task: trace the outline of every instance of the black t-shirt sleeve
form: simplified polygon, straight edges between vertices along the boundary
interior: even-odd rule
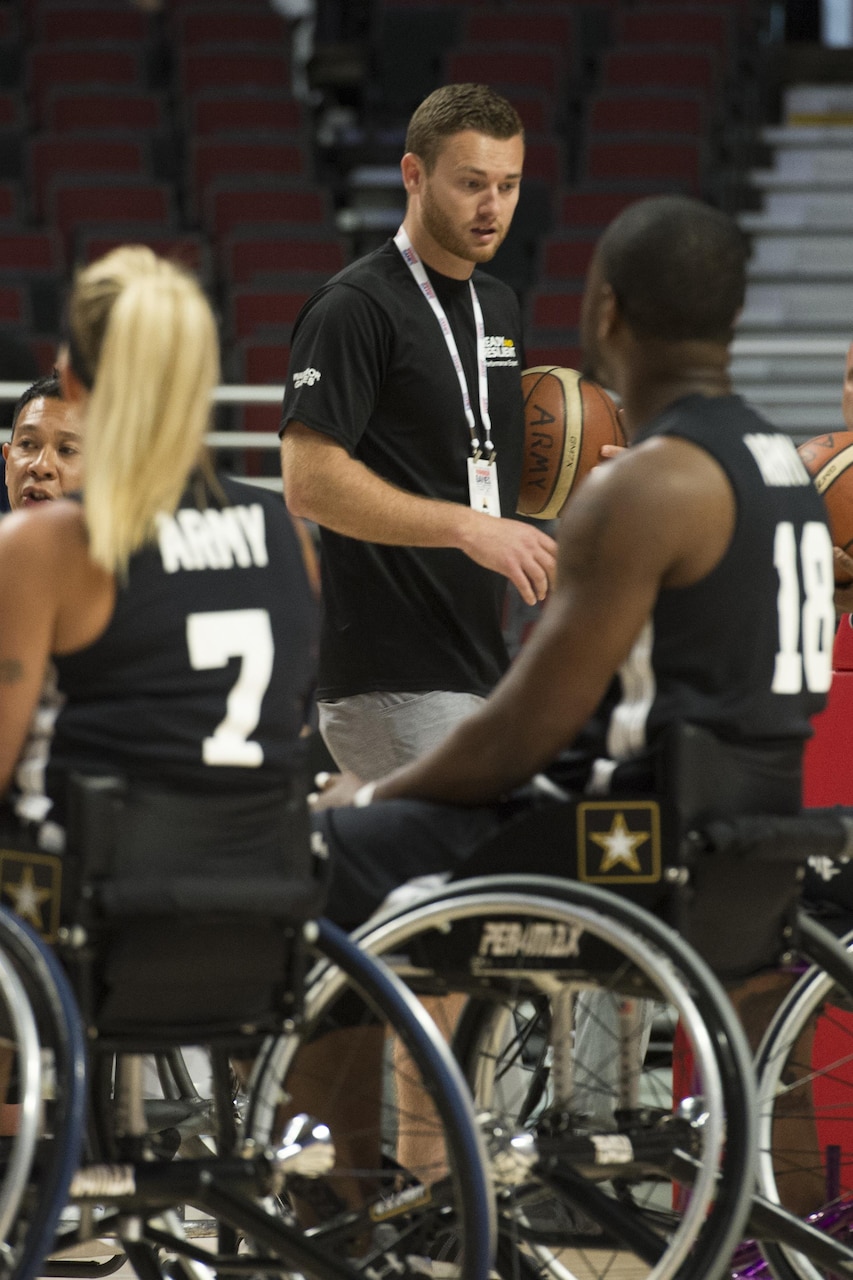
[[[360,289],[338,284],[322,291],[308,302],[298,317],[294,331],[282,413],[281,432],[293,419],[334,439],[353,454],[371,415],[386,374],[393,341],[393,326],[381,307]]]

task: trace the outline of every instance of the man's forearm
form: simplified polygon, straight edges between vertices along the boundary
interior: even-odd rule
[[[372,471],[333,442],[318,441],[307,448],[301,439],[289,440],[289,431],[282,442],[282,464],[286,502],[292,513],[346,536],[380,544],[442,547],[461,545],[464,523],[473,513],[461,504],[423,497],[400,489]]]
[[[429,498],[400,489],[349,455],[341,445],[296,421],[288,425],[282,441],[282,468],[286,501],[292,514],[311,520],[335,532],[362,541],[395,546],[456,548],[483,567],[501,574],[512,581],[528,604],[545,598],[553,572],[555,543],[545,532],[515,519],[496,518],[462,503]]]

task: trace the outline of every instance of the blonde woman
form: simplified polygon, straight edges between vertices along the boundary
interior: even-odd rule
[[[203,443],[219,369],[216,326],[209,304],[192,276],[143,247],[125,246],[79,272],[69,300],[67,341],[59,363],[64,395],[85,420],[83,501],[64,500],[11,514],[0,526],[0,794],[5,796],[5,820],[26,830],[37,848],[60,852],[64,839],[67,779],[70,772],[119,774],[154,799],[141,814],[139,856],[164,829],[188,858],[203,850],[209,868],[232,866],[234,857],[262,858],[282,839],[282,813],[300,808],[303,729],[313,691],[315,606],[303,545],[280,497],[213,473]]]

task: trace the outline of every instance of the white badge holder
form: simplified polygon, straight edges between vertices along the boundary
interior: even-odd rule
[[[468,468],[469,498],[471,509],[498,517],[501,515],[496,461],[482,458],[476,459],[469,457],[467,461]]]

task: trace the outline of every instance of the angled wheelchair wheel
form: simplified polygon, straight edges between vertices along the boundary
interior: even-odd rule
[[[812,1280],[853,1270],[853,932],[836,944],[831,938],[814,958],[820,961],[805,970],[780,1005],[756,1055],[758,1085],[759,1189],[771,1204],[781,1206],[826,1238],[824,1246],[834,1251],[822,1258],[820,1240],[804,1238],[799,1248],[796,1234],[787,1229],[784,1218],[769,1235],[736,1258],[736,1273],[757,1275],[756,1251],[766,1260],[764,1273],[785,1280]]]
[[[493,1262],[495,1243],[494,1199],[487,1172],[488,1162],[465,1081],[445,1041],[401,980],[326,921],[320,921],[316,948],[317,964],[308,979],[303,1017],[295,1031],[268,1044],[258,1060],[248,1092],[245,1131],[248,1141],[267,1145],[282,1128],[289,1113],[307,1112],[328,1123],[336,1153],[335,1167],[319,1178],[299,1173],[286,1180],[278,1210],[304,1227],[306,1241],[326,1255],[332,1266],[345,1263],[353,1275],[417,1275],[442,1273],[467,1280],[486,1280]],[[397,1089],[401,1077],[420,1104],[416,1111],[402,1106]]]
[[[86,1059],[85,1034],[70,984],[55,955],[19,917],[0,907],[0,996],[7,1012],[17,1065],[17,1103],[4,1113],[12,1133],[1,1139],[0,1210],[5,1269],[11,1280],[32,1280],[43,1273],[44,1259],[53,1242],[60,1215],[66,1205],[83,1146],[86,1114]]]
[[[495,876],[454,883],[407,911],[376,918],[356,934],[361,947],[384,958],[427,1003],[437,1021],[443,1017],[474,1096],[491,1160],[499,1230],[498,1269],[503,1277],[596,1278],[626,1266],[632,1276],[689,1280],[720,1275],[741,1237],[755,1182],[754,1085],[748,1049],[730,1003],[709,970],[670,928],[612,894],[547,877]],[[689,1097],[679,1094],[679,1053],[691,1060]]]

